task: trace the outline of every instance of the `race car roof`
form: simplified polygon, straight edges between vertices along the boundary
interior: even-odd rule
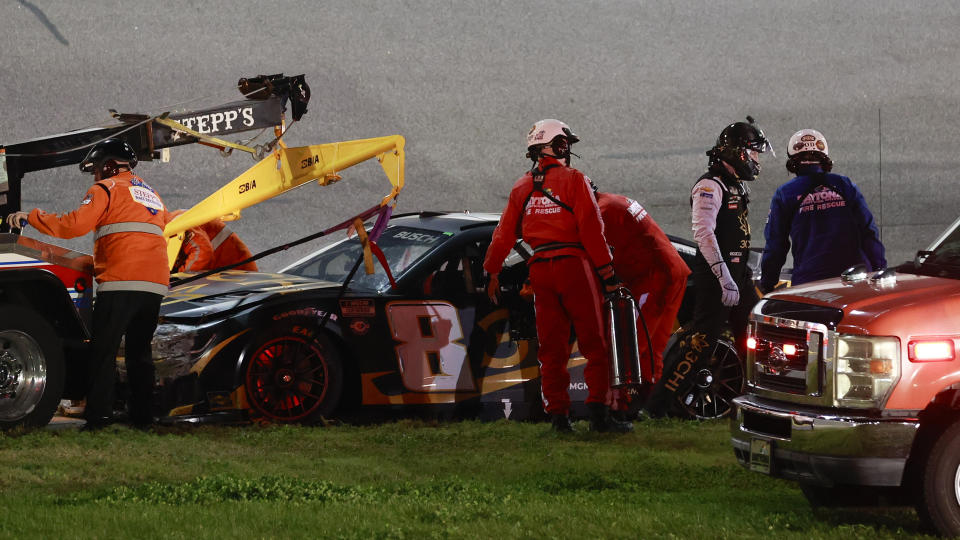
[[[499,222],[500,214],[496,213],[461,211],[423,211],[412,213],[400,214],[393,217],[390,221],[391,225],[406,225],[440,231],[448,231],[452,229],[465,229],[483,226],[494,226]]]

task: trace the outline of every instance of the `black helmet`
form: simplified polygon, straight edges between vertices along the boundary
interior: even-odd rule
[[[710,158],[710,166],[718,165],[721,161],[727,163],[733,168],[735,176],[740,180],[755,180],[760,170],[759,164],[750,157],[747,151],[762,153],[769,150],[773,153],[772,147],[760,129],[756,125],[752,117],[748,116],[746,122],[737,122],[729,125],[723,130],[718,138],[714,147],[706,153]]]
[[[129,144],[119,138],[108,138],[94,145],[79,165],[81,171],[87,173],[94,173],[99,170],[102,178],[108,178],[118,174],[120,166],[126,166],[132,169],[137,165],[138,161],[136,153]]]

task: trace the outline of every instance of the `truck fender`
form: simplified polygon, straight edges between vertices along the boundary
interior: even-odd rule
[[[8,303],[26,306],[38,313],[52,325],[61,339],[65,341],[87,341],[90,337],[89,330],[66,288],[55,274],[45,269],[32,268],[20,270],[7,270],[0,272],[0,300]]]

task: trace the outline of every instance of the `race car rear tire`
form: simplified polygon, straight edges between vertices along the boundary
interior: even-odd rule
[[[312,322],[292,320],[271,327],[254,337],[245,349],[243,370],[246,395],[252,419],[277,423],[313,424],[322,422],[333,413],[339,403],[343,389],[343,366],[339,352],[329,336]]]
[[[42,427],[49,423],[55,412],[63,391],[65,375],[65,368],[61,342],[50,324],[34,310],[11,304],[0,305],[0,429],[6,430],[17,427]]]

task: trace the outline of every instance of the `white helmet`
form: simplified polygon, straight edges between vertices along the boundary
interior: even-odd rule
[[[786,168],[793,173],[797,173],[801,165],[819,164],[825,172],[830,172],[833,164],[829,155],[827,142],[823,134],[816,130],[810,129],[802,129],[791,136],[788,143]]]
[[[552,143],[559,137],[566,139],[565,152],[559,148],[554,149],[556,156],[561,159],[565,158],[569,161],[569,146],[579,141],[579,139],[565,123],[555,119],[546,119],[536,122],[527,135],[527,147],[528,151],[527,156],[536,161],[540,156],[539,148]]]
[[[823,134],[818,131],[811,129],[802,129],[792,135],[789,141],[787,155],[791,157],[799,153],[806,152],[819,152],[826,156],[829,155],[827,143]]]

